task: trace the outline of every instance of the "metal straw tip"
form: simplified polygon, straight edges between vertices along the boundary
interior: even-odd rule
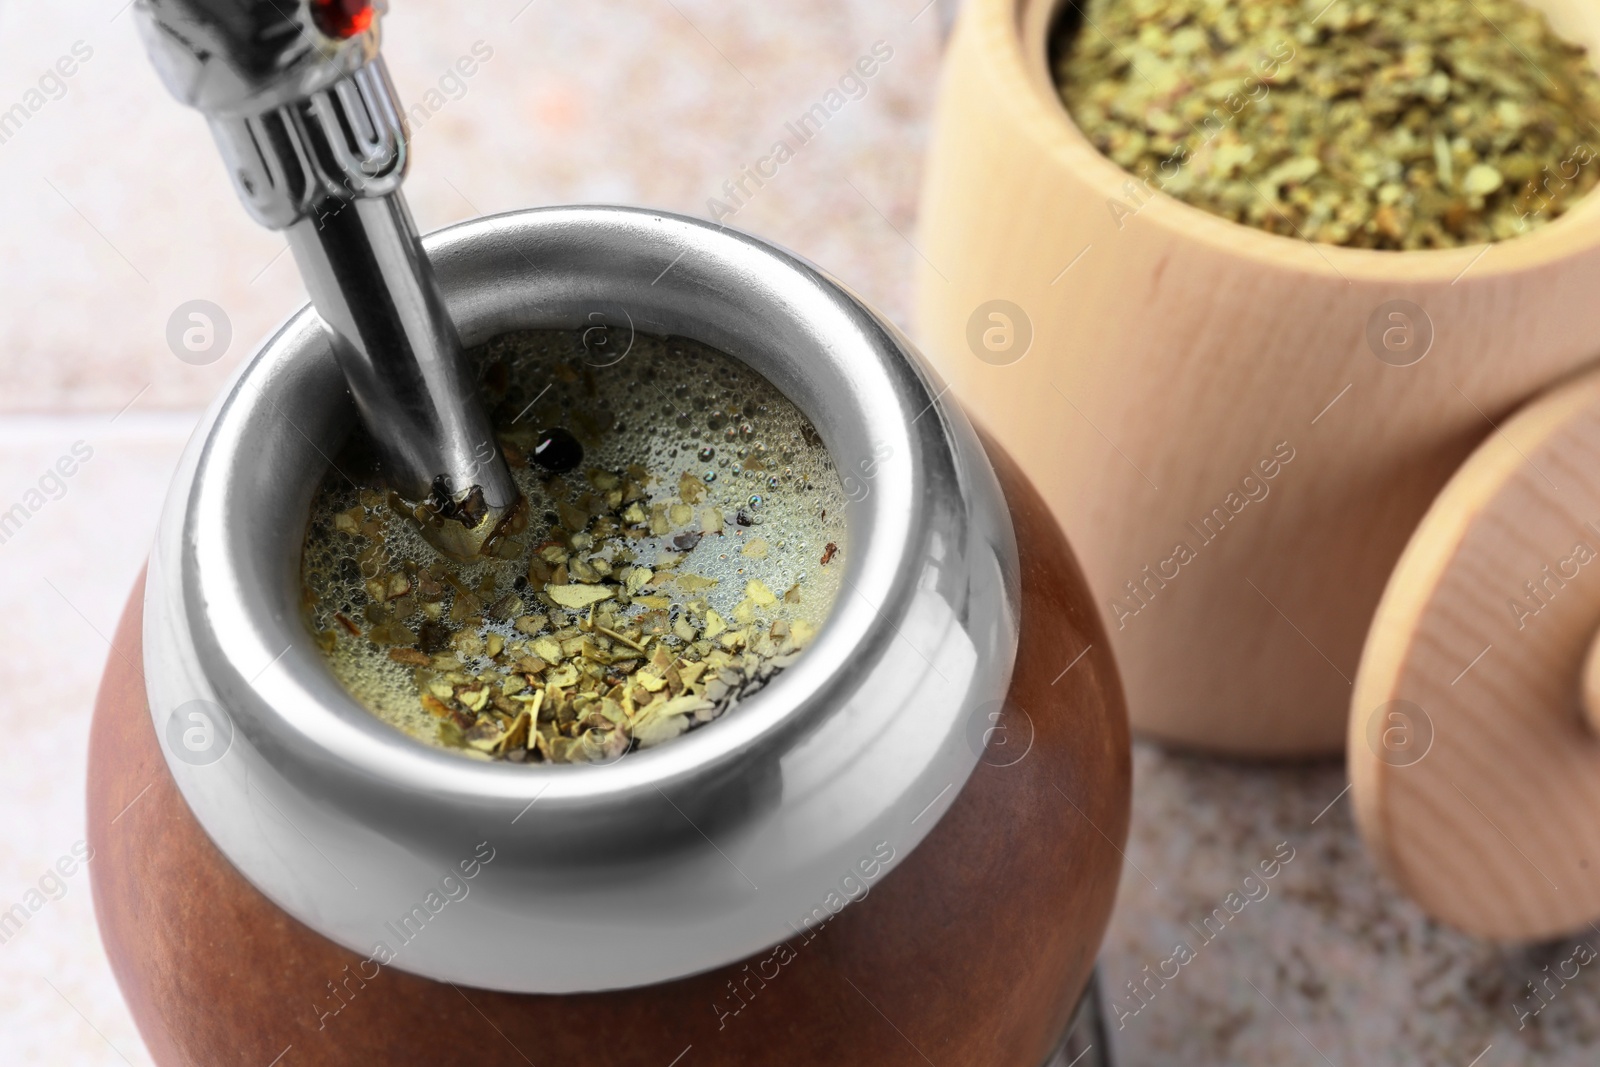
[[[518,497],[512,504],[495,507],[486,504],[481,486],[474,486],[457,500],[447,500],[442,504],[435,498],[421,503],[403,502],[406,510],[413,516],[426,540],[444,555],[458,562],[469,563],[492,554],[503,541],[524,531],[528,524],[527,499]]]

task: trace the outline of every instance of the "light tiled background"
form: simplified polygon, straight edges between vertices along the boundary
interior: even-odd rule
[[[248,350],[304,298],[280,239],[253,226],[235,203],[202,122],[167,99],[146,63],[121,0],[85,0],[74,4],[0,4],[0,112],[21,99],[45,68],[80,41],[94,52],[66,88],[0,146],[0,511],[21,498],[76,441],[93,448],[93,458],[0,551],[0,818],[0,908],[20,899],[83,834],[84,738],[105,644],[149,540],[166,481],[196,415]],[[919,13],[925,0],[773,0],[754,6],[698,0],[481,1],[395,0],[385,48],[401,93],[416,100],[480,40],[494,55],[417,133],[409,197],[422,229],[508,208],[559,202],[629,202],[695,213],[879,39],[896,53],[870,88],[732,219],[824,264],[903,325],[907,319],[919,161],[937,76],[939,6]],[[1580,978],[1526,1031],[1514,1024],[1523,983],[1572,947],[1499,950],[1430,925],[1373,870],[1353,831],[1340,766],[1249,769],[1139,747],[1135,817],[1121,899],[1103,957],[1112,994],[1164,958],[1281,841],[1296,853],[1266,899],[1251,905],[1116,1034],[1124,1065],[1591,1064],[1600,1058],[1600,978]],[[98,945],[86,875],[80,872],[0,952],[0,1064],[148,1064]],[[172,357],[163,335],[173,308],[196,297],[222,305],[233,323],[234,345],[217,364],[195,368]]]
[[[579,4],[540,0],[397,0],[385,22],[387,59],[402,96],[417,103],[478,43],[493,55],[416,130],[407,195],[421,230],[519,207],[576,202],[639,203],[696,214],[783,132],[783,124],[806,109],[880,39],[895,51],[862,100],[853,102],[730,221],[787,244],[833,270],[902,322],[914,248],[907,242],[939,46],[937,9],[911,21],[926,0],[839,0],[733,5],[696,0],[624,0]],[[85,0],[77,4],[5,5],[0,15],[0,112],[20,98],[42,71],[79,40],[94,51],[61,98],[47,104],[0,148],[0,196],[7,234],[0,255],[6,313],[0,322],[0,410],[116,409],[145,387],[141,407],[200,407],[247,349],[304,296],[281,238],[250,223],[237,203],[202,119],[167,98],[139,46],[124,0]],[[171,309],[194,297],[215,301],[231,315],[237,343],[226,359],[200,371],[174,360],[162,340]]]

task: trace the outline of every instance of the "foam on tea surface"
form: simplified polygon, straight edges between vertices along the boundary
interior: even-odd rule
[[[586,331],[526,331],[499,338],[470,352],[501,444],[528,505],[525,527],[493,544],[490,557],[467,565],[447,560],[425,541],[399,501],[378,487],[358,439],[340,456],[315,493],[301,566],[306,619],[339,682],[379,718],[418,739],[471,756],[518,761],[599,762],[663,742],[726,713],[800,655],[835,601],[846,551],[844,492],[830,457],[807,418],[766,380],[729,355],[687,339],[650,337],[596,327]]]

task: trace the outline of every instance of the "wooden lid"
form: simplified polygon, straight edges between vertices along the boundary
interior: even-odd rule
[[[1434,501],[1393,572],[1369,632],[1354,689],[1348,732],[1348,756],[1358,823],[1371,848],[1404,889],[1434,916],[1480,936],[1509,940],[1545,938],[1600,920],[1600,736],[1584,711],[1585,670],[1600,621],[1600,373],[1592,373],[1547,393],[1506,419],[1491,411],[1497,430],[1475,451]]]

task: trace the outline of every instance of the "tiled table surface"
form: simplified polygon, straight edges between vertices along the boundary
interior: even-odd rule
[[[0,946],[0,1065],[148,1063],[97,942],[86,873],[53,882],[46,872],[83,837],[84,735],[107,636],[145,551],[169,473],[197,414],[252,345],[304,298],[278,237],[252,227],[234,201],[201,121],[170,103],[147,67],[121,0],[0,6],[0,113],[19,100],[32,110],[0,144],[0,511],[38,488],[46,503],[0,547],[0,629],[8,675],[0,694],[0,909],[42,890],[28,924]],[[482,213],[550,202],[636,202],[704,215],[709,200],[879,39],[895,53],[865,93],[731,218],[822,263],[903,324],[906,320],[919,162],[938,65],[937,9],[919,16],[922,0],[792,0],[741,7],[702,0],[484,1],[396,0],[385,47],[402,94],[424,106],[409,197],[424,230]],[[1572,948],[1497,949],[1430,924],[1374,870],[1352,828],[1342,767],[1247,768],[1138,747],[1134,822],[1121,896],[1103,958],[1123,1065],[1592,1064],[1600,1051],[1600,980],[1585,973],[1519,1032],[1526,981]],[[222,360],[199,368],[174,359],[164,335],[173,308],[196,297],[224,307],[235,338]],[[30,99],[41,73],[75,46],[91,54],[71,78]],[[1181,941],[1193,954],[1171,981],[1146,983],[1142,1001],[1124,985],[1160,970]],[[41,477],[79,441],[93,456],[60,485]],[[1256,896],[1216,934],[1202,925],[1232,892]],[[1294,855],[1263,891],[1243,881],[1263,859]],[[448,69],[476,46],[491,53],[469,80],[450,82]]]

